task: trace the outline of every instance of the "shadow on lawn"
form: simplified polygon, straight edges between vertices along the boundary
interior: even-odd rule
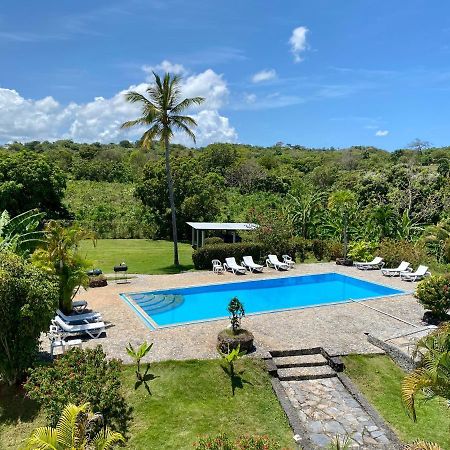
[[[222,370],[226,373],[229,378],[231,383],[232,394],[234,397],[236,389],[243,389],[244,385],[247,384],[253,386],[253,384],[249,381],[245,380],[242,376],[244,372],[244,370],[243,370],[239,372],[235,371],[234,368],[228,367],[230,366],[225,366],[221,365]]]
[[[0,383],[0,424],[15,424],[18,422],[31,422],[35,419],[39,412],[39,407],[37,403],[27,397],[23,388],[15,386],[10,387],[10,386]]]
[[[147,369],[144,375],[140,375],[139,379],[135,382],[134,389],[137,390],[143,384],[146,390],[149,395],[152,395],[148,382],[152,381],[159,377],[152,374],[147,373],[148,369],[148,366]]]
[[[158,272],[162,274],[175,274],[195,269],[193,264],[188,264],[186,265],[180,265],[178,266],[172,265],[164,267],[158,268]]]

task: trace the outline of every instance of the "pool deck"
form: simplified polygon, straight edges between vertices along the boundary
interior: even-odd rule
[[[318,263],[313,264],[300,264],[288,272],[278,272],[267,268],[263,274],[249,274],[241,276],[231,274],[215,275],[207,271],[190,272],[174,275],[138,275],[127,284],[117,284],[112,281],[107,287],[91,289],[78,294],[77,299],[87,299],[90,308],[101,313],[105,321],[111,324],[104,338],[82,342],[84,347],[92,347],[101,343],[107,355],[131,362],[124,348],[130,342],[134,345],[146,340],[154,343],[149,360],[205,358],[217,358],[216,343],[217,333],[228,325],[228,319],[150,330],[118,294],[229,282],[246,281],[266,278],[335,272],[411,292],[416,284],[404,282],[396,278],[383,277],[380,271],[360,271],[353,267],[338,266],[333,263]],[[331,354],[369,353],[381,351],[368,343],[364,334],[368,332],[382,339],[413,331],[415,326],[423,326],[421,320],[423,309],[411,294],[375,299],[357,303],[345,303],[248,316],[243,319],[243,326],[254,334],[257,355],[276,349],[292,349],[321,346]],[[370,308],[375,308],[410,323],[404,323]],[[47,351],[48,341],[43,339],[43,349]]]

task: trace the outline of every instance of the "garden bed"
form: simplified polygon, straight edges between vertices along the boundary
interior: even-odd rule
[[[123,384],[127,401],[133,409],[133,419],[128,433],[129,439],[126,448],[131,449],[151,448],[156,449],[191,449],[200,436],[215,435],[223,431],[233,437],[245,434],[268,434],[286,448],[293,449],[292,433],[282,410],[272,390],[269,376],[265,371],[261,361],[245,358],[236,364],[238,371],[244,370],[242,388],[237,388],[233,398],[229,379],[222,369],[219,360],[170,361],[152,364],[150,372],[157,377],[148,384],[152,393],[150,397],[144,387],[134,390],[135,376],[134,367],[126,366],[123,373]],[[37,410],[34,403],[20,400],[23,396],[2,389],[0,393],[0,448],[6,450],[18,448],[20,443],[36,427],[44,424],[44,415]]]

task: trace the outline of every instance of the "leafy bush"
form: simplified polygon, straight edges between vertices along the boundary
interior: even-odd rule
[[[243,436],[233,440],[228,436],[223,433],[215,437],[208,437],[200,439],[194,446],[194,450],[278,450],[282,447],[276,441],[272,441],[268,436]]]
[[[450,308],[450,275],[445,276],[431,276],[421,281],[417,286],[415,295],[421,305],[430,310],[433,316],[440,319],[445,319]]]
[[[262,244],[253,243],[222,244],[208,245],[194,251],[192,257],[194,263],[194,267],[199,270],[202,269],[211,269],[211,262],[213,259],[217,259],[223,262],[228,257],[235,257],[238,262],[242,261],[242,257],[248,255],[253,257],[256,261],[260,261],[265,255],[263,249],[264,248]]]
[[[313,252],[314,256],[318,261],[322,261],[323,260],[326,253],[327,247],[327,242],[323,240],[319,239],[315,239],[311,241],[311,251]]]
[[[404,260],[416,266],[423,263],[426,257],[426,254],[423,248],[420,244],[415,244],[405,241],[398,241],[390,239],[384,239],[379,246],[379,255],[384,258],[386,267],[396,267]]]
[[[223,244],[224,242],[222,238],[218,237],[209,237],[204,240],[204,245],[210,245]]]
[[[47,331],[58,304],[58,284],[56,278],[50,277],[43,271],[23,261],[19,256],[7,253],[0,253],[0,374],[2,378],[11,384],[17,382],[32,364],[39,348],[39,337],[42,332]]]
[[[279,254],[287,254],[295,258],[301,260],[299,261],[304,262],[310,249],[311,245],[309,240],[300,237],[292,238],[284,244],[284,249]]]
[[[376,243],[367,241],[356,241],[358,242],[353,242],[349,244],[348,256],[355,261],[369,261],[374,258],[377,247],[378,247]]]
[[[113,429],[125,433],[130,417],[130,411],[122,394],[120,377],[121,367],[121,361],[114,359],[108,360],[100,345],[93,349],[72,349],[55,360],[52,365],[38,367],[32,370],[29,378],[25,385],[29,397],[35,400],[44,408],[50,424],[54,426],[67,403],[81,404],[90,403],[94,411],[99,412],[104,416],[107,425]]]
[[[344,251],[343,244],[337,241],[326,241],[325,255],[326,259],[331,260],[335,260],[338,258],[342,258],[344,255]]]

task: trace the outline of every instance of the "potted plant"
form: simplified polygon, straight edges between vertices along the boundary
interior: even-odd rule
[[[227,309],[230,315],[230,326],[224,330],[221,331],[218,336],[218,350],[222,353],[228,353],[237,348],[247,353],[253,349],[253,342],[254,338],[251,332],[242,328],[241,327],[241,321],[245,314],[244,306],[236,296],[230,302]]]

